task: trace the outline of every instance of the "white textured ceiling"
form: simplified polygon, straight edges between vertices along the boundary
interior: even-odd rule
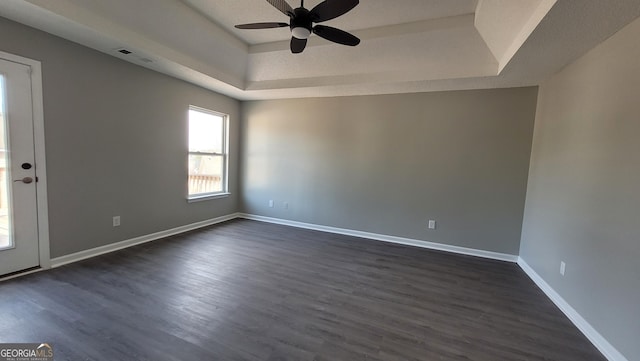
[[[474,13],[477,5],[477,0],[449,0],[441,1],[407,0],[396,1],[382,0],[364,0],[347,15],[330,21],[325,24],[349,31],[447,17]],[[199,0],[181,0],[223,27],[249,44],[256,44],[286,40],[290,38],[290,31],[286,28],[257,31],[235,29],[233,25],[258,22],[288,22],[288,18],[277,10],[264,0],[245,0],[223,1]],[[311,9],[323,1],[320,0],[305,0],[305,8]],[[288,0],[289,4],[294,8],[300,5],[299,1]]]
[[[363,40],[357,48],[337,45],[315,36],[311,36],[307,49],[301,54],[294,55],[288,50],[289,29],[241,30],[234,28],[234,24],[267,21],[286,22],[287,18],[264,0],[0,0],[0,16],[15,20],[129,61],[240,99],[355,95],[507,87],[535,85],[614,33],[640,15],[640,1],[633,0],[365,0],[344,16],[324,23],[352,32]],[[304,7],[313,8],[321,0],[307,0]],[[126,56],[116,52],[122,47],[134,53]],[[289,0],[293,8],[300,5]]]

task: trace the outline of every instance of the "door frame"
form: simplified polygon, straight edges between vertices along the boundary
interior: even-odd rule
[[[51,269],[48,212],[47,184],[46,169],[44,115],[42,77],[41,62],[39,61],[0,51],[0,59],[25,65],[30,68],[31,97],[32,97],[32,111],[34,138],[34,146],[37,182],[36,183],[37,219],[39,254],[39,264],[41,269]]]

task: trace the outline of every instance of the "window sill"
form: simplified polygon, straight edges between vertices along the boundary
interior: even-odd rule
[[[225,198],[231,195],[231,193],[226,192],[224,193],[218,193],[209,195],[205,195],[189,197],[187,200],[188,203],[200,202],[205,201],[216,199]]]

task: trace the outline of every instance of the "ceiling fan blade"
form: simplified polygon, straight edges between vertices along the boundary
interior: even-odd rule
[[[300,39],[293,37],[291,39],[291,43],[290,45],[292,53],[297,54],[297,53],[301,53],[305,48],[307,43],[307,39]]]
[[[267,2],[286,15],[290,17],[292,17],[294,13],[293,8],[284,0],[267,0]]]
[[[325,0],[319,4],[310,11],[313,21],[317,23],[327,21],[333,19],[342,15],[348,12],[352,9],[359,4],[359,0]]]
[[[313,28],[313,32],[319,36],[327,40],[337,43],[350,46],[355,46],[360,43],[360,39],[353,35],[349,33],[339,29],[327,26],[317,25]]]
[[[253,23],[247,24],[235,25],[236,28],[241,29],[263,29],[272,28],[289,27],[289,23],[268,22],[264,22],[262,23]]]

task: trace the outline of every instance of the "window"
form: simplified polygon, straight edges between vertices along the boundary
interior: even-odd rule
[[[227,194],[228,135],[228,116],[220,113],[191,106],[189,110],[189,137],[188,174],[188,199],[200,199]]]

